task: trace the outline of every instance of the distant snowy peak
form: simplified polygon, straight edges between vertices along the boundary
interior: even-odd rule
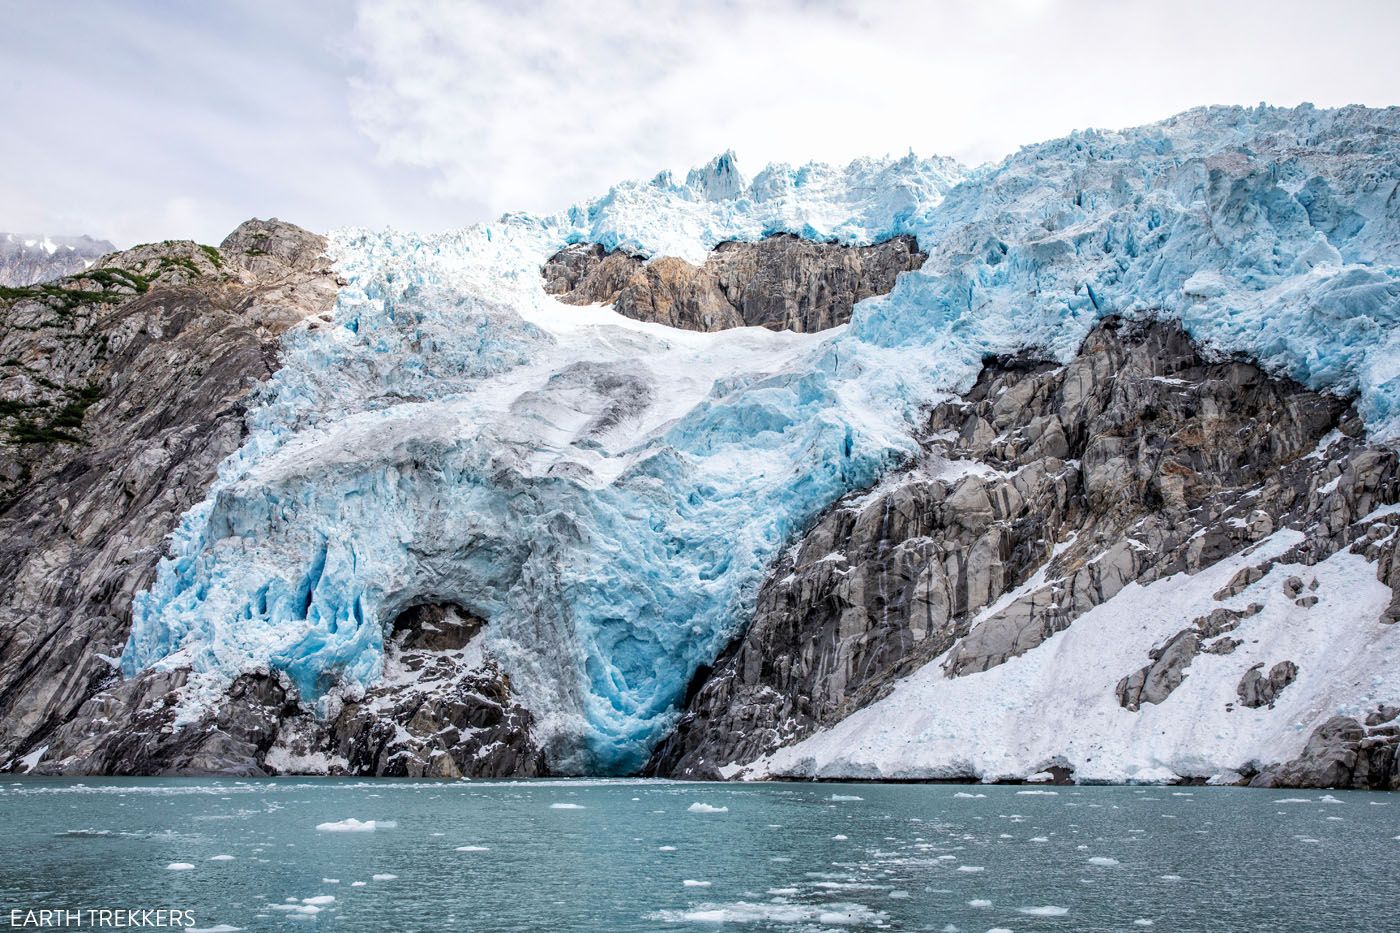
[[[53,280],[85,269],[101,256],[114,251],[116,247],[109,242],[85,236],[55,236],[40,234],[0,233],[0,286],[17,287]]]

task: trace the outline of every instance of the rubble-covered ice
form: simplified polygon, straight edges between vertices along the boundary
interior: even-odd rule
[[[537,732],[559,770],[630,771],[668,727],[689,680],[744,624],[769,561],[818,511],[849,490],[865,486],[909,453],[923,406],[972,382],[985,355],[1037,347],[1066,359],[1095,321],[1109,314],[1173,316],[1214,349],[1246,354],[1313,387],[1357,394],[1374,436],[1400,436],[1400,288],[1396,184],[1400,111],[1200,109],[1152,126],[1115,133],[1089,131],[1029,148],[970,173],[943,159],[861,160],[844,168],[772,166],[747,182],[728,153],[688,177],[619,185],[603,197],[550,217],[515,215],[440,236],[348,230],[334,238],[343,286],[332,321],[292,332],[278,373],[258,396],[244,447],[225,463],[207,498],[184,517],[153,587],[138,599],[122,669],[188,665],[197,672],[185,698],[187,718],[244,670],[277,670],[324,710],[381,676],[384,626],[414,602],[452,601],[489,620],[487,644],[537,718]],[[748,328],[703,335],[625,319],[607,309],[563,306],[542,291],[540,265],[564,244],[585,241],[699,261],[715,243],[783,231],[859,244],[910,232],[930,257],[888,295],[861,302],[850,325],[810,336]]]

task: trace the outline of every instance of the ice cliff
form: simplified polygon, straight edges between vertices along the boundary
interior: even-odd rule
[[[772,166],[746,181],[729,153],[687,176],[621,184],[599,199],[550,217],[516,215],[437,237],[351,229],[332,239],[343,285],[331,321],[295,330],[284,340],[281,369],[261,391],[243,448],[225,462],[206,499],[184,516],[152,588],[137,599],[122,670],[190,666],[196,673],[182,700],[191,719],[242,671],[281,671],[325,713],[382,675],[385,623],[416,603],[454,603],[487,620],[486,643],[534,714],[553,768],[578,771],[633,771],[668,727],[696,669],[710,663],[750,616],[761,580],[782,549],[829,504],[918,452],[915,434],[928,406],[971,388],[987,356],[1038,349],[1067,362],[1094,325],[1110,315],[1172,319],[1213,352],[1242,354],[1311,388],[1355,396],[1373,440],[1400,435],[1400,356],[1395,325],[1400,309],[1400,114],[1398,110],[1202,109],[1138,130],[1075,133],[969,172],[944,159],[861,160],[843,168]],[[703,335],[630,320],[606,308],[567,306],[545,294],[539,268],[564,245],[582,242],[701,263],[716,244],[782,232],[858,245],[911,234],[930,258],[886,295],[858,304],[851,324],[812,335],[744,328]]]

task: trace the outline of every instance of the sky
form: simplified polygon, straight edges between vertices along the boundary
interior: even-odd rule
[[[1087,127],[1112,129],[1144,124],[1201,104],[1400,105],[1400,3],[1383,0],[1235,0],[1003,0],[680,2],[665,0],[235,0],[185,4],[147,0],[0,0],[0,231],[103,236],[120,246],[173,237],[216,243],[246,218],[275,216],[321,232],[348,225],[439,231],[491,219],[508,210],[549,212],[601,193],[618,180],[684,170],[730,148],[750,176],[769,162],[845,161],[865,155],[943,154],[971,165],[1001,159],[1019,147]]]

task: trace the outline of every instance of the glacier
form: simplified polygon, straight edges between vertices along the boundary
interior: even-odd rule
[[[285,338],[280,371],[258,392],[243,447],[225,463],[204,501],[184,516],[151,588],[138,598],[121,668],[191,667],[182,715],[191,720],[242,671],[279,671],[324,715],[382,675],[384,627],[403,609],[423,601],[452,601],[489,620],[487,646],[537,719],[538,736],[559,772],[623,773],[637,769],[671,722],[692,675],[742,629],[769,563],[818,512],[849,491],[866,487],[913,453],[925,407],[971,385],[987,356],[1031,350],[1067,360],[1094,323],[1109,315],[1173,317],[1216,353],[1245,355],[1310,387],[1355,396],[1374,440],[1400,436],[1400,273],[1400,110],[1203,108],[1136,130],[1079,132],[970,171],[943,158],[862,159],[843,167],[773,165],[747,180],[729,152],[678,181],[666,172],[548,217],[518,214],[437,236],[351,229],[332,237],[343,285],[331,320],[312,320]],[[540,266],[564,245],[581,242],[698,262],[720,241],[757,239],[779,231],[855,245],[911,233],[930,258],[886,295],[860,302],[849,325],[805,335],[745,328],[705,335],[629,320],[606,308],[565,306],[543,292]]]

